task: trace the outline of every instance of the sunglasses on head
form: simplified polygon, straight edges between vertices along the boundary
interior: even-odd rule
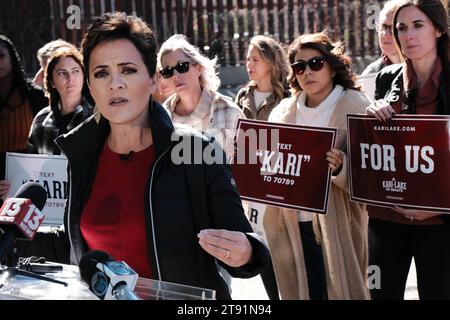
[[[320,71],[323,67],[326,60],[325,57],[324,57],[317,56],[312,58],[307,61],[303,60],[296,61],[295,63],[291,64],[291,67],[295,74],[299,75],[303,74],[306,69],[307,66],[309,66],[311,70],[316,71]]]
[[[174,70],[175,70],[179,73],[185,73],[189,71],[189,66],[190,62],[188,61],[184,61],[186,62],[180,62],[175,65],[176,66],[170,67],[166,67],[159,71],[159,72],[163,78],[167,79],[172,77],[174,74]]]

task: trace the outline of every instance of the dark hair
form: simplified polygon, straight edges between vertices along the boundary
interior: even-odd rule
[[[414,6],[420,10],[430,19],[437,30],[442,33],[442,36],[437,39],[437,47],[438,55],[444,64],[448,64],[450,60],[450,42],[448,20],[447,12],[440,0],[412,0],[406,1],[399,6],[394,15],[393,21],[394,25],[393,31],[396,44],[402,54],[401,47],[396,26],[399,14],[401,10],[407,7]]]
[[[107,13],[101,17],[96,19],[88,29],[81,42],[81,51],[83,55],[86,72],[89,74],[89,59],[91,54],[95,47],[101,43],[121,39],[126,39],[132,42],[141,54],[143,60],[146,66],[150,76],[154,75],[156,68],[156,57],[158,49],[158,44],[153,32],[147,24],[140,18],[133,16],[126,15],[126,13],[115,12],[113,13]]]
[[[44,85],[47,92],[46,94],[49,99],[50,104],[53,110],[58,110],[58,104],[61,98],[59,92],[52,86],[53,82],[53,72],[58,62],[63,58],[69,57],[73,59],[80,67],[83,73],[83,86],[82,95],[86,90],[86,74],[83,63],[83,58],[80,52],[76,48],[72,47],[61,47],[53,52],[48,61],[47,66],[45,70],[44,81]]]
[[[361,87],[355,84],[356,77],[351,68],[351,60],[348,56],[344,55],[344,47],[342,42],[333,43],[327,35],[323,33],[315,33],[313,34],[306,34],[298,37],[291,43],[288,49],[288,60],[290,64],[294,64],[297,53],[303,49],[313,49],[319,51],[323,55],[333,71],[336,73],[333,79],[333,85],[340,85],[346,89],[352,89],[360,91]],[[291,67],[288,79],[294,94],[302,90]]]
[[[400,52],[404,55],[403,51],[402,51],[396,26],[399,14],[401,10],[407,7],[414,6],[424,13],[432,22],[434,26],[442,35],[437,40],[437,54],[441,61],[443,69],[441,73],[441,82],[443,81],[447,83],[450,81],[449,77],[450,73],[450,41],[448,19],[446,9],[440,0],[406,0],[395,12],[393,21],[394,29],[393,27],[395,41]],[[410,111],[415,113],[415,99],[417,95],[417,92],[410,92],[408,100],[410,104]],[[439,113],[449,114],[450,110],[440,110],[442,104],[438,104]],[[447,91],[447,101],[450,101],[450,92]]]
[[[0,44],[4,44],[7,49],[9,53],[12,66],[13,79],[12,86],[10,92],[16,88],[19,92],[19,96],[23,99],[28,98],[28,91],[29,87],[25,79],[25,75],[21,61],[17,51],[14,45],[10,39],[4,35],[0,34]],[[20,104],[24,103],[20,100]]]

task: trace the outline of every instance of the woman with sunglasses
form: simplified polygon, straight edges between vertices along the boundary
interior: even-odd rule
[[[404,0],[390,0],[385,3],[378,16],[378,20],[376,25],[376,29],[378,36],[379,46],[381,50],[381,57],[367,66],[361,75],[365,75],[379,72],[383,68],[392,64],[400,63],[401,59],[393,37],[393,17],[396,10]]]
[[[257,275],[267,262],[268,254],[264,245],[252,231],[251,227],[244,215],[239,194],[235,186],[229,166],[217,162],[208,164],[202,156],[205,150],[218,153],[222,162],[225,154],[211,138],[184,126],[174,126],[167,112],[160,104],[153,102],[151,96],[155,89],[157,42],[152,30],[141,19],[121,13],[110,13],[96,19],[83,38],[81,46],[91,94],[99,111],[74,130],[57,138],[56,142],[69,159],[69,195],[66,209],[65,226],[69,236],[71,262],[77,264],[87,250],[103,250],[113,256],[115,260],[123,260],[142,277],[216,290],[217,299],[229,299],[230,295],[227,287],[217,270],[216,261],[235,277],[245,278]],[[190,153],[192,146],[200,146],[201,155]]]
[[[190,44],[184,35],[177,34],[172,36],[163,43],[158,54],[158,63],[161,67],[160,73],[163,78],[170,80],[175,92],[163,105],[168,109],[174,123],[182,123],[202,131],[206,132],[217,140],[231,159],[234,153],[234,137],[238,119],[246,117],[230,98],[223,95],[218,92],[220,81],[215,71],[216,59],[211,60],[200,53],[199,49]]]
[[[287,299],[369,299],[369,294],[366,283],[367,261],[367,213],[364,205],[350,201],[348,185],[346,150],[346,115],[350,113],[362,113],[371,102],[355,84],[355,77],[350,68],[350,59],[343,54],[344,48],[341,43],[334,43],[323,33],[301,35],[288,48],[288,59],[291,64],[289,79],[293,94],[291,98],[283,100],[271,113],[268,121],[323,127],[333,127],[338,128],[336,144],[324,157],[332,171],[331,186],[326,214],[313,214],[308,212],[277,208],[268,206],[264,218],[264,226],[281,297]]]
[[[413,114],[431,114],[450,115],[450,40],[447,13],[440,0],[415,0],[403,2],[394,15],[394,38],[405,62],[401,64],[385,68],[378,74],[376,82],[376,101],[367,108],[367,113],[384,122],[388,121],[398,113]],[[382,273],[381,288],[371,290],[372,299],[403,299],[408,272],[413,258],[416,264],[419,299],[450,299],[450,252],[448,248],[450,241],[450,232],[444,220],[449,219],[449,215],[417,210],[409,210],[396,206],[391,209],[369,206],[369,262],[379,266]]]
[[[166,100],[168,98],[173,94],[175,93],[175,90],[172,83],[169,79],[163,78],[159,72],[157,72],[155,76],[156,78],[157,89],[155,91],[152,96],[153,100],[161,104],[163,104]],[[162,68],[159,66],[157,66],[157,70],[159,70]]]

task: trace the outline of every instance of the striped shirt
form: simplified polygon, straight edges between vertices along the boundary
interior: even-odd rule
[[[33,120],[33,114],[28,100],[20,97],[18,90],[15,90],[11,95],[6,104],[0,111],[0,152],[15,151],[21,151],[26,149],[29,131]]]

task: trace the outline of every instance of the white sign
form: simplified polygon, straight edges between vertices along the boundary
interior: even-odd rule
[[[357,76],[357,81],[356,79],[357,84],[361,85],[362,87],[363,92],[366,93],[369,98],[373,100],[375,97],[376,79],[377,73],[372,73],[370,74]]]
[[[47,192],[47,201],[42,211],[45,216],[42,226],[53,226],[58,227],[63,224],[64,211],[66,202],[65,196],[67,192],[67,159],[63,156],[51,156],[34,154],[6,153],[6,180],[10,181],[11,187],[7,197],[13,197],[17,191],[24,183],[32,181],[41,184]]]
[[[267,206],[265,204],[253,202],[248,202],[248,207],[247,216],[250,223],[252,227],[254,232],[261,236],[267,245],[267,239],[263,224],[263,220],[265,212]]]

